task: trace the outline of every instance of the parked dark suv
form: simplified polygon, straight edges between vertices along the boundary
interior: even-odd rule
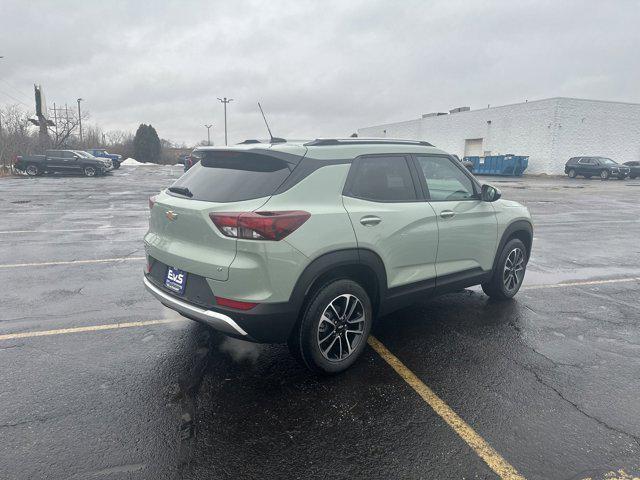
[[[612,176],[616,176],[620,179],[626,178],[630,173],[630,168],[619,164],[609,158],[601,157],[573,157],[565,164],[565,173],[571,178],[576,178],[579,174],[589,179],[593,176],[599,176],[601,179],[605,180]]]

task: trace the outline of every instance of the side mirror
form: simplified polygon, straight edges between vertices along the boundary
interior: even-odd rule
[[[497,200],[501,197],[501,191],[496,188],[492,186],[487,184],[482,184],[481,197],[482,201],[489,202],[493,202]]]
[[[79,158],[79,156],[77,155],[75,155],[73,156],[74,160],[78,160]]]

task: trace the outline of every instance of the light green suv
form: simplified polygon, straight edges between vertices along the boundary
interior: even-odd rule
[[[150,225],[144,241],[148,260],[144,280],[145,286],[160,302],[189,318],[204,323],[227,334],[250,341],[276,343],[287,342],[293,355],[313,371],[332,374],[348,368],[363,352],[374,318],[429,297],[479,284],[487,295],[497,299],[510,299],[521,287],[532,244],[533,232],[529,211],[519,203],[500,199],[500,191],[488,185],[481,185],[459,162],[426,142],[382,139],[321,139],[308,142],[259,143],[254,141],[231,147],[200,147],[192,153],[200,161],[165,191],[150,199]]]

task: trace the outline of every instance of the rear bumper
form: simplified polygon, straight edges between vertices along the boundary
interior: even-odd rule
[[[262,343],[282,343],[286,342],[297,320],[297,312],[287,303],[270,303],[260,304],[249,311],[243,311],[215,306],[211,306],[206,308],[192,304],[164,290],[154,283],[150,277],[146,275],[143,279],[146,289],[164,305],[176,311],[187,318],[206,324],[212,328],[228,335],[250,341]]]
[[[188,317],[206,324],[217,330],[230,334],[244,337],[248,335],[246,331],[239,326],[232,318],[224,314],[195,306],[177,298],[163,291],[154,285],[146,278],[146,277],[142,279],[147,290],[166,306]]]

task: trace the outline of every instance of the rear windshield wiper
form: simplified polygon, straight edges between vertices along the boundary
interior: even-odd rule
[[[187,197],[192,197],[193,193],[186,187],[179,187],[173,186],[168,188],[169,191],[175,193],[186,196]]]

